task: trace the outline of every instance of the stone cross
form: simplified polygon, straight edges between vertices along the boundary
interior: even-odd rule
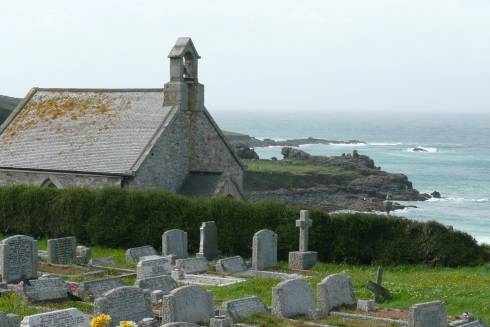
[[[300,230],[299,247],[299,251],[302,252],[307,252],[308,250],[309,228],[312,224],[312,222],[309,218],[309,211],[307,210],[301,210],[300,213],[300,219],[296,221],[296,225]]]
[[[384,269],[380,266],[379,266],[377,271],[376,282],[376,283],[369,281],[367,287],[373,294],[374,301],[377,303],[381,303],[390,298],[391,297],[390,293],[387,289],[382,286]]]

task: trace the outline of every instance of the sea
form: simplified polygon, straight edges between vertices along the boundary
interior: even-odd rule
[[[313,155],[338,155],[351,152],[355,149],[361,153],[370,156],[384,171],[406,174],[414,187],[423,193],[430,193],[436,190],[442,194],[442,199],[433,199],[423,202],[401,202],[418,207],[395,211],[395,215],[422,221],[434,220],[471,234],[478,242],[490,244],[490,113],[426,113],[340,112],[325,111],[313,112],[298,111],[294,112],[272,110],[256,111],[217,110],[212,113],[219,126],[224,130],[244,133],[261,139],[268,138],[279,140],[313,137],[334,140],[361,140],[368,144],[332,145],[321,145],[305,144],[299,148]],[[281,147],[264,147],[255,149],[262,159],[274,157],[281,158]],[[426,151],[414,151],[414,148],[421,148]]]

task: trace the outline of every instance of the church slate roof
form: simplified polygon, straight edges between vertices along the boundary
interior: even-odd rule
[[[158,134],[168,125],[174,107],[163,107],[163,89],[135,89],[113,90],[77,89],[33,89],[0,129],[0,168],[9,168],[43,170],[68,171],[109,174],[132,175],[134,167],[154,138]]]

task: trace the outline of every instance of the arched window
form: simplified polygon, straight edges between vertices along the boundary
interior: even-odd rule
[[[57,186],[52,182],[50,178],[48,178],[42,182],[41,187],[44,188],[57,188]]]

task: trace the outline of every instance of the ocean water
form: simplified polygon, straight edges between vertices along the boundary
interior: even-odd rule
[[[398,215],[422,221],[434,220],[471,234],[478,241],[490,244],[490,113],[451,113],[447,114],[425,113],[390,113],[315,112],[241,111],[212,111],[213,115],[222,129],[243,133],[260,138],[285,139],[311,137],[335,140],[346,140],[355,139],[367,142],[369,144],[341,145],[305,145],[300,148],[314,155],[339,155],[356,149],[374,159],[376,164],[386,171],[406,174],[420,192],[440,191],[444,198],[420,202],[409,203],[418,207],[395,212]],[[280,153],[281,147],[256,148],[260,158],[282,157]],[[428,152],[413,152],[413,147],[424,147]]]

